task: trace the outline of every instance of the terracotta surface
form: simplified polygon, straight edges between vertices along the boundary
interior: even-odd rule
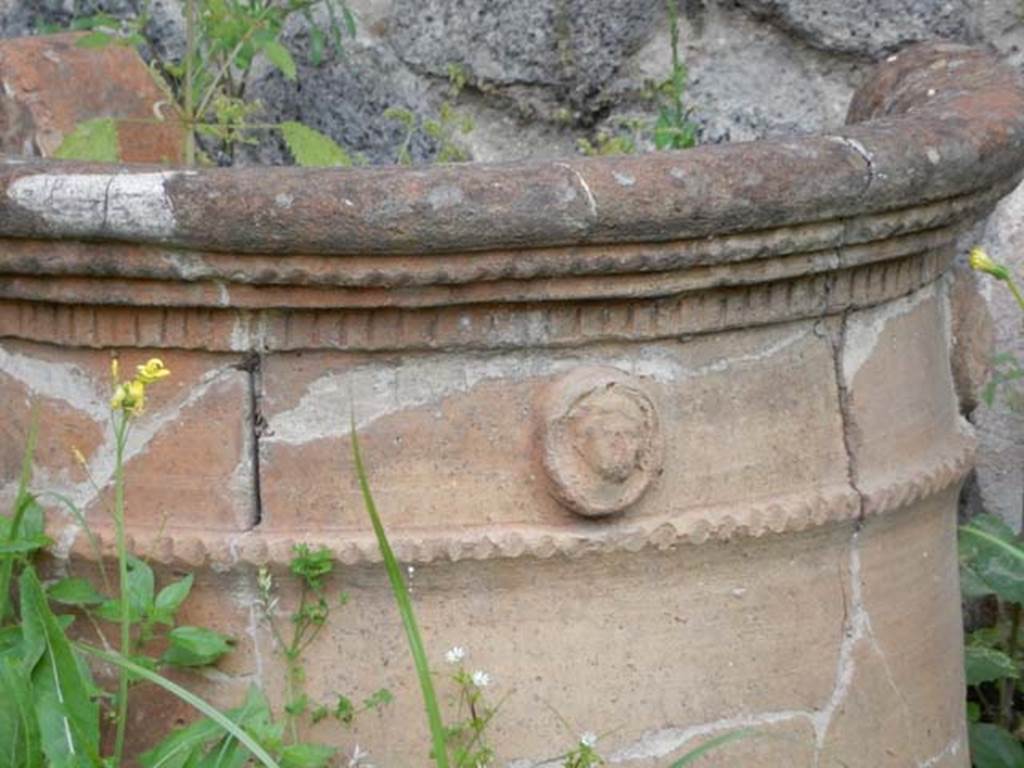
[[[115,44],[94,48],[77,45],[86,33],[67,34],[0,40],[0,76],[3,82],[3,92],[0,96],[0,152],[52,157],[63,141],[80,123],[97,118],[115,118],[120,158],[125,162],[177,164],[182,160],[184,135],[180,125],[173,121],[173,111],[168,105],[168,98],[133,47]]]
[[[382,515],[409,577],[431,657],[440,673],[448,646],[468,646],[470,667],[489,670],[502,709],[492,732],[503,764],[523,768],[562,751],[590,729],[614,764],[661,767],[710,736],[746,726],[759,734],[707,759],[707,765],[967,767],[955,550],[955,497],[972,459],[973,439],[959,413],[951,366],[971,377],[978,362],[951,353],[954,340],[979,331],[950,307],[961,302],[949,274],[957,236],[986,214],[1019,179],[1024,162],[1024,85],[980,51],[929,44],[893,56],[856,95],[849,124],[831,135],[615,159],[411,169],[191,171],[42,162],[0,164],[0,393],[6,406],[0,496],[10,497],[30,398],[38,401],[44,428],[37,483],[76,495],[110,548],[101,510],[109,490],[110,444],[104,425],[110,350],[128,364],[159,354],[174,373],[156,389],[132,443],[128,494],[133,542],[163,572],[198,572],[186,618],[236,635],[239,650],[213,675],[191,679],[206,696],[228,706],[252,680],[283,700],[281,659],[258,612],[257,568],[268,565],[282,586],[282,611],[298,599],[285,565],[295,542],[328,545],[344,565],[328,587],[351,597],[307,655],[307,692],[319,701],[342,692],[355,701],[386,685],[397,698],[383,715],[362,717],[351,732],[318,724],[310,734],[350,750],[357,741],[383,766],[424,765],[426,740],[414,675],[350,465],[350,419],[354,418]],[[141,748],[182,711],[143,689],[133,745]],[[94,557],[83,535],[55,512],[53,530],[71,569],[88,569]],[[80,449],[100,489],[93,491],[69,453]]]

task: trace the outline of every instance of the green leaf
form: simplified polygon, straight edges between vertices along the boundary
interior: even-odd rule
[[[974,685],[995,680],[1010,678],[1015,679],[1019,678],[1019,671],[1013,659],[1007,655],[995,649],[982,646],[966,646],[965,651],[965,667],[966,681],[968,685]]]
[[[988,648],[997,648],[1001,647],[1005,640],[1006,628],[996,627],[983,627],[968,634],[965,638],[965,643],[970,646],[980,646]]]
[[[355,38],[357,32],[355,18],[346,2],[342,2],[341,5],[342,14],[346,29],[350,37]]]
[[[335,748],[324,745],[309,743],[297,743],[284,748],[280,756],[282,768],[324,768],[339,750]]]
[[[959,569],[961,593],[965,598],[972,599],[977,599],[989,596],[995,594],[993,589],[976,573],[966,563],[961,563]]]
[[[325,39],[323,31],[318,27],[311,25],[310,30],[309,57],[310,62],[313,66],[317,66],[322,62],[324,53],[325,43]]]
[[[296,65],[290,53],[281,43],[276,40],[269,40],[263,44],[262,51],[267,57],[270,62],[289,80],[296,80]]]
[[[693,763],[701,757],[710,752],[728,743],[756,735],[756,732],[751,729],[744,729],[726,733],[713,738],[703,744],[699,747],[689,752],[671,764],[669,768],[682,768]]]
[[[231,639],[215,631],[203,627],[184,626],[173,629],[168,635],[169,645],[162,658],[163,662],[174,666],[191,667],[212,664],[231,649]]]
[[[162,676],[129,661],[119,654],[105,651],[80,643],[79,648],[83,651],[124,669],[136,676],[158,685],[205,715],[243,744],[266,768],[281,768],[277,762],[248,734],[223,713],[191,692]],[[255,685],[249,691],[255,690]]]
[[[99,31],[93,31],[76,40],[76,47],[82,48],[93,49],[104,48],[117,40],[117,36]]]
[[[334,717],[344,724],[351,724],[355,715],[355,709],[350,699],[343,695],[339,695],[333,713]]]
[[[439,707],[421,634],[418,627],[410,595],[403,576],[402,570],[393,552],[374,502],[360,452],[354,412],[350,412],[350,429],[354,465],[366,512],[370,519],[406,635],[407,641],[420,685],[432,741],[432,756],[437,768],[448,768],[448,755],[445,729]]]
[[[91,697],[96,685],[87,676],[87,669],[76,656],[57,619],[50,610],[41,584],[32,569],[28,568],[21,574],[20,587],[22,622],[26,648],[42,648],[43,652],[31,666],[33,702],[42,742],[42,748],[50,766],[91,766],[98,760],[99,738],[99,708]]]
[[[998,726],[988,723],[969,723],[968,728],[971,757],[974,768],[1021,768],[1024,764],[1024,747],[1010,732]]]
[[[366,709],[373,709],[382,707],[392,702],[394,697],[390,690],[386,688],[380,688],[364,700],[363,704]]]
[[[155,579],[152,569],[143,561],[129,554],[127,562],[127,591],[130,610],[130,617],[133,622],[138,621],[153,612],[154,606]]]
[[[20,538],[16,540],[8,542],[0,542],[0,555],[24,554],[36,551],[44,548],[50,543],[50,539],[45,536],[35,536],[27,538]]]
[[[69,24],[69,28],[76,31],[87,30],[92,30],[98,27],[106,27],[110,28],[118,26],[118,20],[111,15],[104,13],[97,13],[97,14],[73,19]]]
[[[977,515],[967,524],[960,527],[959,545],[960,559],[986,584],[1002,598],[1011,602],[1024,603],[1024,552],[1011,529],[1001,520],[992,515]]]
[[[298,165],[308,167],[349,167],[353,164],[351,158],[345,150],[327,136],[296,121],[289,121],[280,124],[279,128],[289,151]]]
[[[110,622],[119,622],[121,618],[119,602],[111,599],[104,602],[95,610],[95,614],[99,617]]]
[[[164,587],[157,596],[154,605],[153,616],[155,620],[168,626],[173,625],[174,616],[191,591],[194,579],[193,574],[188,574],[182,579]]]
[[[45,518],[44,511],[33,494],[26,494],[23,504],[23,514],[19,532],[20,537],[35,538],[44,537],[45,523]]]
[[[103,603],[106,599],[102,594],[98,593],[89,580],[78,578],[65,578],[47,587],[47,595],[50,600],[67,605],[95,605]]]
[[[11,625],[0,629],[0,654],[5,654],[20,657],[23,655],[22,647],[23,642],[21,626]]]
[[[139,756],[139,764],[144,768],[181,768],[187,764],[192,765],[198,758],[206,744],[221,735],[224,731],[214,721],[204,718],[184,728],[173,731],[153,748]]]
[[[12,658],[0,658],[0,690],[3,694],[0,698],[0,765],[4,768],[41,768],[44,763],[37,720],[33,705],[29,677]]]
[[[966,712],[968,723],[975,723],[979,722],[982,714],[980,705],[976,702],[972,701],[968,701],[966,705]]]
[[[312,589],[318,592],[321,588],[323,579],[333,571],[333,558],[331,552],[327,547],[321,546],[314,550],[304,543],[293,545],[289,568],[292,573],[300,578]]]
[[[669,115],[663,110],[662,110],[655,124],[654,133],[654,141],[656,149],[663,150],[671,146],[673,134],[673,129]]]
[[[234,737],[226,736],[221,726],[209,718],[204,718],[186,727],[174,731],[156,746],[139,757],[139,761],[143,768],[180,768],[187,765],[191,768],[197,768],[203,760],[226,759],[230,749],[233,759],[238,760],[237,751],[227,742],[238,743]],[[275,749],[280,741],[281,732],[268,730],[271,714],[265,697],[257,686],[251,686],[243,706],[225,712],[224,716],[237,725],[245,728],[258,742]],[[203,753],[215,741],[209,752]]]
[[[65,136],[61,144],[54,153],[54,157],[64,159],[114,163],[120,160],[117,126],[113,118],[96,118],[78,124],[71,133]]]

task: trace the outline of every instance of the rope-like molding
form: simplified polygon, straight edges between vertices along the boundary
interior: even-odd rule
[[[392,545],[402,562],[415,565],[468,560],[569,557],[659,549],[802,531],[821,526],[855,520],[863,514],[893,514],[924,498],[935,495],[961,482],[973,464],[974,440],[966,437],[952,438],[948,449],[907,476],[888,480],[882,488],[868,492],[863,500],[854,489],[845,486],[740,505],[676,510],[663,515],[633,519],[628,516],[597,521],[569,517],[565,526],[510,525],[408,533],[391,531]],[[321,530],[306,533],[253,531],[242,533],[204,531],[191,536],[187,530],[177,530],[172,537],[156,531],[134,531],[129,540],[134,552],[152,562],[170,566],[227,568],[239,565],[285,567],[296,543],[328,546],[342,563],[350,566],[380,562],[379,550],[371,533]],[[85,535],[78,535],[70,554],[92,560],[96,555]],[[113,530],[95,530],[106,558],[114,552]],[[55,539],[66,536],[60,531],[53,532]]]

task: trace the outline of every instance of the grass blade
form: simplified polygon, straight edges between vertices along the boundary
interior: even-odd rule
[[[280,768],[279,764],[245,731],[225,715],[207,702],[159,674],[132,662],[115,652],[109,652],[84,644],[78,643],[77,647],[82,651],[128,671],[133,675],[158,685],[199,711],[240,742],[261,763],[268,768]]]
[[[360,452],[355,423],[354,414],[351,418],[352,447],[355,469],[366,509],[371,521],[405,631],[422,692],[432,740],[434,762],[438,768],[448,768],[448,757],[445,732],[425,650],[415,617],[411,599],[399,565],[388,540],[374,502]]]
[[[716,737],[706,742],[699,747],[689,752],[681,758],[671,764],[668,768],[682,768],[691,764],[711,751],[728,743],[755,735],[755,731],[748,729],[729,732]]]

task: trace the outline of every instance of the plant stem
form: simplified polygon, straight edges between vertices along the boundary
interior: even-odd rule
[[[672,94],[676,128],[680,128],[683,118],[682,91],[680,84],[680,68],[678,48],[679,36],[678,9],[676,5],[677,0],[667,0],[667,6],[670,24],[671,49],[672,61]]]
[[[184,109],[186,126],[185,147],[185,162],[188,167],[194,166],[196,157],[195,128],[194,124],[196,116],[193,109],[193,69],[196,39],[196,34],[194,18],[194,0],[186,0],[185,14],[186,30],[186,51],[185,68]]]
[[[1016,300],[1020,308],[1024,311],[1024,299],[1016,284],[1012,278],[1007,278],[1006,282],[1009,289]]]
[[[129,415],[122,412],[115,419],[115,462],[114,481],[115,485],[114,516],[119,576],[120,624],[120,655],[125,658],[132,658],[131,640],[130,602],[127,584],[127,553],[125,529],[124,480],[123,461]],[[120,665],[116,721],[116,729],[113,766],[121,766],[126,729],[128,694],[128,669]]]
[[[257,29],[257,27],[254,23],[246,32],[236,45],[234,49],[228,54],[227,58],[200,100],[200,104],[196,111],[196,115],[197,119],[204,114],[218,87],[225,76],[230,74],[230,68],[232,63],[240,51]]]
[[[1014,707],[1013,702],[1015,687],[1013,680],[1003,679],[1000,693],[1001,719],[1005,728],[1012,729],[1012,723]],[[1016,662],[1016,655],[1018,646],[1021,621],[1021,604],[1014,603],[1010,605],[1011,625],[1007,648],[1007,655]]]

